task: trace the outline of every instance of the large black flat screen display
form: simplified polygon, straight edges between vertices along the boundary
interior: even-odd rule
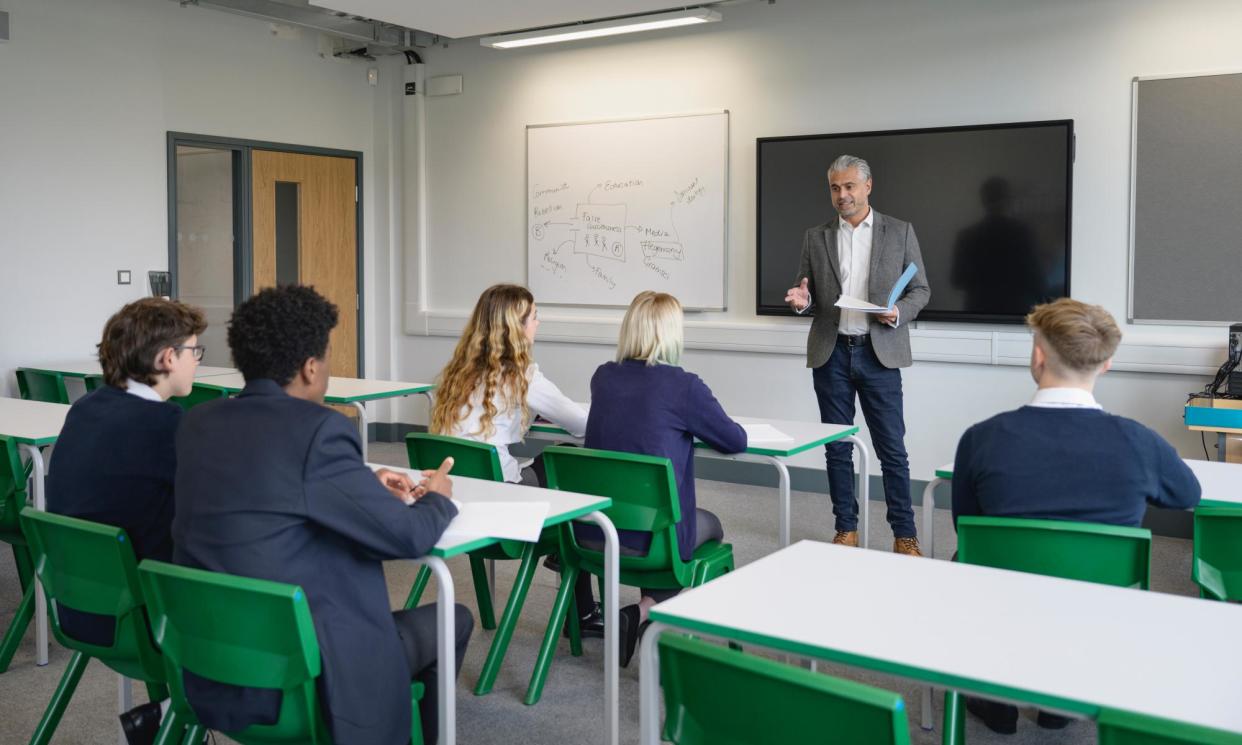
[[[1052,121],[880,132],[758,138],[757,313],[765,315],[792,314],[782,299],[796,279],[804,233],[809,228],[837,218],[829,197],[826,167],[839,155],[851,154],[869,161],[873,175],[872,208],[912,223],[919,241],[932,296],[919,318],[926,320],[1019,323],[1033,304],[1069,294],[1073,120]]]

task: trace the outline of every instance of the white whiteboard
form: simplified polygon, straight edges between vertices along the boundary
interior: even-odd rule
[[[673,293],[687,309],[724,309],[725,302],[728,112],[709,114],[594,123],[531,126],[527,127],[527,218],[528,284],[539,304],[626,306],[642,289]]]

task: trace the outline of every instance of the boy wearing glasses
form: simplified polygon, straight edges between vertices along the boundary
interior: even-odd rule
[[[49,511],[124,528],[131,539],[138,561],[148,557],[170,562],[172,556],[173,485],[176,471],[174,438],[183,410],[167,399],[189,394],[203,349],[197,338],[208,326],[200,309],[160,298],[145,298],[126,305],[107,321],[97,350],[106,384],[73,403],[54,450],[54,465],[47,478],[47,507]],[[63,630],[82,641],[112,644],[113,619],[59,608]]]

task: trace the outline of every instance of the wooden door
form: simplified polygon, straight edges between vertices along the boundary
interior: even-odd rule
[[[356,225],[356,162],[351,158],[256,150],[252,151],[253,226],[253,291],[291,281],[312,286],[338,307],[339,321],[330,338],[329,366],[332,376],[353,377],[358,375],[358,253]]]

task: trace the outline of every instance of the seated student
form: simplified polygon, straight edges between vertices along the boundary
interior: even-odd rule
[[[702,379],[678,366],[683,350],[683,311],[678,299],[669,294],[643,291],[633,299],[622,322],[616,360],[600,366],[591,380],[591,404],[585,440],[585,447],[668,457],[672,462],[680,501],[681,519],[676,526],[679,553],[688,561],[696,548],[711,540],[723,540],[723,529],[717,515],[697,507],[694,476],[694,438],[698,438],[722,454],[745,451],[747,438],[744,428],[729,418]],[[620,608],[622,665],[627,665],[650,607],[677,594],[674,590],[643,589],[640,604]],[[651,533],[621,530],[619,534],[623,552],[645,554],[650,545]],[[602,544],[602,536],[595,526],[574,526],[587,545]]]
[[[511,284],[500,284],[487,288],[479,298],[451,358],[439,375],[429,431],[495,445],[506,481],[544,487],[542,459],[518,461],[509,451],[509,445],[522,442],[533,418],[538,415],[562,427],[575,437],[582,437],[586,429],[587,411],[564,395],[540,370],[531,355],[539,323],[538,309],[528,288]],[[584,636],[603,636],[603,617],[592,596],[589,577],[581,576],[576,587],[581,631]]]
[[[422,680],[427,690],[419,708],[426,743],[436,742],[437,674],[455,675],[457,671],[437,671],[435,607],[430,605],[392,612],[382,561],[424,556],[434,545],[457,511],[450,499],[452,486],[449,478],[434,471],[417,488],[407,476],[381,468],[376,474],[363,463],[357,429],[346,417],[322,404],[328,386],[328,334],[338,321],[337,308],[308,286],[290,285],[265,289],[235,308],[227,335],[233,358],[247,385],[237,398],[207,402],[188,412],[177,436],[176,516],[173,524],[174,560],[181,565],[300,585],[307,594],[323,661],[318,687],[333,742],[342,745],[395,745],[409,742],[411,716],[409,682]],[[231,732],[256,723],[273,723],[280,709],[280,691],[227,686],[186,672],[186,695],[204,725]],[[460,667],[472,626],[470,612],[456,605],[456,669]]]
[[[1108,369],[1122,335],[1111,315],[1101,307],[1064,298],[1036,307],[1026,318],[1034,334],[1030,370],[1038,388],[1030,404],[974,425],[961,437],[955,457],[952,496],[953,517],[977,515],[1066,520],[1139,527],[1149,504],[1182,510],[1198,504],[1201,489],[1191,470],[1161,436],[1136,421],[1104,412],[1092,394],[1097,377]],[[1016,731],[1018,713],[1015,706],[969,698],[966,706],[996,732],[1010,734]],[[1044,728],[1062,728],[1069,720],[1040,711],[1037,722]]]
[[[196,339],[207,327],[202,312],[192,306],[158,298],[145,298],[126,305],[107,321],[98,350],[105,384],[76,401],[69,410],[55,448],[55,465],[47,475],[47,507],[49,511],[124,528],[129,536],[138,559],[153,558],[168,561],[172,556],[173,486],[176,467],[173,437],[182,417],[182,409],[166,399],[189,394],[203,348]],[[84,641],[111,645],[114,630],[111,618],[78,613],[66,608],[60,614],[64,631]]]
[[[152,558],[167,561],[172,557],[173,486],[176,468],[174,438],[183,410],[168,398],[190,394],[196,369],[205,349],[196,338],[208,327],[200,309],[160,298],[144,298],[124,306],[106,322],[98,349],[105,384],[76,401],[70,409],[55,447],[55,465],[47,475],[47,509],[52,512],[120,527],[128,533],[137,559]],[[85,642],[107,646],[114,644],[115,618],[58,605],[57,614],[65,634]],[[130,743],[153,741],[160,721],[159,705],[144,704],[120,716]]]
[[[537,308],[530,290],[517,285],[499,284],[486,289],[479,298],[451,358],[438,377],[430,431],[492,444],[497,450],[506,482],[543,486],[537,462],[516,460],[509,452],[509,445],[522,442],[532,419],[537,415],[557,424],[576,437],[584,436],[588,413],[565,395],[541,373],[531,354],[539,322]]]

